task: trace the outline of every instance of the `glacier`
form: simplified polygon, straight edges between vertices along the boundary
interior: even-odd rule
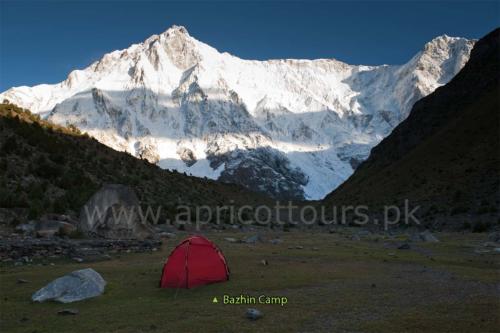
[[[196,176],[236,183],[281,199],[312,200],[321,199],[348,178],[359,164],[368,157],[371,148],[381,141],[406,117],[415,102],[449,81],[466,63],[475,41],[457,37],[439,36],[424,45],[423,49],[405,64],[372,66],[352,65],[333,59],[300,60],[296,59],[283,59],[262,61],[246,60],[216,49],[192,37],[184,27],[174,26],[160,34],[151,36],[143,42],[105,55],[85,69],[72,71],[65,80],[58,84],[14,87],[0,94],[0,98],[28,109],[57,124],[75,126],[109,147],[143,158],[165,169],[172,169]]]

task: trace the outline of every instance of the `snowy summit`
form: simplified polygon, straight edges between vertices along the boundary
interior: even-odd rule
[[[243,185],[251,189],[268,193],[277,198],[320,199],[341,184],[368,155],[371,148],[387,136],[396,125],[406,118],[414,102],[448,82],[467,62],[474,41],[445,36],[435,38],[405,64],[374,66],[350,65],[333,59],[301,60],[288,59],[263,61],[244,60],[227,53],[222,53],[190,36],[184,27],[174,26],[161,34],[155,35],[126,49],[109,53],[85,69],[72,71],[65,81],[57,84],[12,88],[2,93],[0,97],[36,113],[58,124],[72,124],[112,148],[128,152],[165,168]]]

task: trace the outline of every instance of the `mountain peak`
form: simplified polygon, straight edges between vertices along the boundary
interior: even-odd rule
[[[111,147],[142,157],[146,150],[161,167],[227,181],[238,182],[257,191],[268,191],[271,195],[320,199],[350,175],[358,162],[366,158],[370,149],[407,115],[414,102],[450,80],[467,60],[469,55],[468,42],[434,47],[436,51],[421,52],[408,63],[401,66],[356,66],[324,60],[311,61],[297,60],[248,61],[223,53],[191,36],[183,26],[174,26],[126,49],[109,53],[87,69],[72,73],[63,84],[37,86],[10,90],[0,96],[35,112],[47,114],[49,120],[61,124],[71,123]],[[264,177],[260,170],[267,170]]]
[[[455,47],[462,47],[468,43],[471,49],[476,40],[470,40],[465,38],[459,37],[452,37],[444,34],[434,38],[430,41],[424,45],[424,53],[434,52],[437,50],[447,50],[451,49]]]
[[[183,34],[189,36],[190,36],[188,31],[187,30],[184,26],[176,25],[172,25],[172,26],[162,33],[162,35],[164,35],[168,36],[172,34]]]

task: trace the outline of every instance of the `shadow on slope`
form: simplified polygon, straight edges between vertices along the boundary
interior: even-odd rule
[[[383,207],[392,204],[401,205],[406,198],[419,207],[420,222],[437,227],[450,224],[456,227],[468,227],[475,223],[499,223],[499,172],[500,158],[499,154],[500,66],[500,28],[478,41],[471,54],[470,60],[451,82],[415,104],[408,118],[395,128],[393,132],[371,151],[370,156],[345,183],[324,199],[324,203],[332,205],[355,204]]]
[[[141,205],[155,207],[162,206],[163,218],[172,218],[175,213],[176,206],[181,204],[192,207],[199,205],[217,206],[232,203],[237,206],[250,204],[255,205],[269,201],[266,197],[243,189],[239,186],[219,183],[215,181],[187,176],[174,171],[162,170],[157,166],[123,152],[116,151],[79,132],[75,127],[65,128],[40,119],[28,111],[9,104],[0,104],[0,207],[15,211],[23,219],[34,219],[45,213],[59,213],[75,215],[92,194],[105,183],[118,183],[131,186],[138,195]]]

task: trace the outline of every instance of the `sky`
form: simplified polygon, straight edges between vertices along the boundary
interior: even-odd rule
[[[444,34],[469,38],[479,38],[500,25],[499,1],[367,1],[290,1],[201,1],[166,2],[128,1],[0,1],[0,92],[14,86],[61,82],[73,69],[82,69],[112,50],[127,48],[131,44],[141,42],[151,35],[161,33],[174,24],[185,26],[192,36],[218,49],[246,59],[307,58],[333,58],[352,64],[376,65],[381,64],[401,64],[406,62],[434,37]]]

